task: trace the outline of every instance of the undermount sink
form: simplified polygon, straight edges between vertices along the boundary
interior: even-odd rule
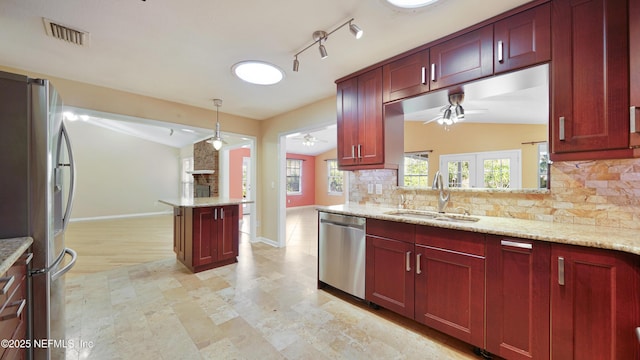
[[[390,215],[415,218],[422,219],[429,219],[442,221],[457,222],[476,222],[480,220],[479,218],[467,215],[456,214],[452,213],[440,213],[432,211],[418,210],[413,210],[401,209],[387,212],[384,214]]]

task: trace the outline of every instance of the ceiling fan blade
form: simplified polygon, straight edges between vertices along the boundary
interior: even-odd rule
[[[443,114],[440,114],[434,118],[431,119],[424,122],[423,123],[423,124],[427,124],[438,120],[443,118]]]
[[[469,110],[465,109],[465,114],[480,114],[487,113],[488,111],[488,109],[473,109]]]

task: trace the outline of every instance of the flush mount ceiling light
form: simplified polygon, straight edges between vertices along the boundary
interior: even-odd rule
[[[439,0],[385,0],[392,5],[400,8],[409,9],[413,9],[427,6],[432,4],[438,1]]]
[[[363,30],[355,24],[353,23],[354,19],[352,18],[331,31],[327,33],[327,32],[320,30],[315,31],[312,35],[313,42],[298,52],[294,55],[293,66],[293,71],[298,73],[299,69],[299,63],[298,56],[305,51],[316,44],[319,44],[319,50],[321,58],[324,59],[329,55],[324,44],[328,38],[328,36],[332,34],[339,29],[347,25],[349,25],[350,32],[353,34],[356,39],[360,39],[363,35]]]
[[[254,84],[261,85],[272,85],[281,81],[284,77],[284,72],[278,67],[269,63],[261,61],[255,61],[244,61],[234,64],[231,71],[239,78],[244,81]]]
[[[222,104],[222,99],[213,99],[214,104],[216,107],[216,121],[215,132],[214,137],[208,140],[207,141],[207,142],[212,144],[215,150],[220,150],[224,142],[222,139],[220,131],[219,114],[219,108]]]

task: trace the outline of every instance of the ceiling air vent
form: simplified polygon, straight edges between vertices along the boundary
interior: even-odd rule
[[[89,33],[81,30],[71,28],[67,26],[56,23],[48,19],[43,18],[45,28],[47,35],[51,36],[58,39],[74,44],[81,46],[88,46],[90,37],[89,38]]]

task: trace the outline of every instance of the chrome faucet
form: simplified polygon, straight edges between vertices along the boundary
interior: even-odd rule
[[[444,184],[443,177],[440,171],[438,170],[435,175],[432,187],[433,190],[439,190],[438,203],[438,213],[444,213],[450,198],[450,191],[447,191],[445,197]]]

